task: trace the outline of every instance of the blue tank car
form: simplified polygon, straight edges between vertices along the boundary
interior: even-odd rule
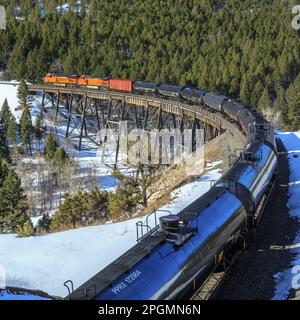
[[[268,145],[260,143],[250,143],[247,147],[241,154],[239,158],[229,171],[224,175],[218,185],[223,186],[227,186],[234,194],[238,195],[248,214],[253,214],[258,206],[266,189],[268,186],[277,167],[277,153]]]
[[[177,233],[174,224],[175,219],[166,219],[172,221],[172,232],[165,225],[153,234],[146,237],[147,243],[151,242],[151,238],[163,237],[163,241],[153,247],[149,253],[144,256],[133,256],[132,251],[126,253],[113,263],[98,274],[91,280],[72,293],[70,299],[83,299],[82,295],[89,288],[94,300],[134,300],[157,299],[181,299],[190,295],[195,287],[195,282],[199,283],[204,280],[217,261],[217,257],[234,245],[241,231],[246,227],[247,221],[246,211],[238,198],[223,188],[213,188],[214,200],[207,207],[207,199],[211,199],[211,192],[203,196],[177,215],[179,223]],[[130,257],[137,260],[126,271],[122,270],[121,276],[113,277],[118,274],[120,268],[124,268]],[[182,232],[180,221],[188,221],[186,233]],[[102,279],[110,279],[104,285]],[[91,282],[95,288],[90,287]],[[190,219],[185,220],[187,215]]]

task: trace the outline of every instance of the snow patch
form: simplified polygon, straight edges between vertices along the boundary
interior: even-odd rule
[[[41,290],[51,295],[66,296],[67,292],[63,284],[67,280],[71,279],[74,283],[74,288],[78,287],[129,249],[136,243],[136,223],[143,218],[137,218],[118,223],[89,227],[37,237],[19,238],[15,235],[0,235],[0,264],[6,268],[7,286]],[[160,209],[176,214],[187,205],[209,190],[212,181],[217,179],[222,175],[216,170],[212,170],[197,180],[176,190],[171,194],[173,201]],[[167,214],[165,212],[158,212],[158,216]]]
[[[290,172],[289,193],[290,195],[288,203],[289,212],[290,216],[297,218],[300,222],[300,169],[300,158],[298,155],[300,148],[300,132],[278,132],[278,136],[282,141],[288,153],[288,159],[290,168]],[[294,266],[300,265],[300,231],[294,241],[294,243],[287,248],[294,257],[291,262],[291,266],[287,269],[273,276],[276,280],[276,291],[273,300],[283,300],[287,299],[290,291],[292,287],[292,281],[296,274],[292,272]]]

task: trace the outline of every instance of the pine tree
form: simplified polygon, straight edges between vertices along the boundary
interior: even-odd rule
[[[0,112],[0,122],[3,124],[5,132],[7,129],[8,123],[12,115],[7,99],[5,99]]]
[[[45,146],[45,154],[46,158],[50,160],[54,159],[54,158],[58,145],[54,138],[52,133],[50,132],[47,137],[46,139]]]
[[[19,101],[20,107],[21,105],[24,109],[27,104],[27,99],[26,101],[28,94],[28,87],[24,79],[23,78],[20,82],[17,95]]]
[[[284,123],[288,123],[289,122],[288,117],[288,108],[287,104],[285,91],[284,88],[280,87],[277,91],[277,97],[274,103],[274,108],[277,110],[282,112],[282,119]]]
[[[67,153],[63,147],[59,147],[55,152],[54,157],[54,162],[56,166],[61,167],[64,165],[69,158],[68,154]]]
[[[41,219],[40,218],[37,224],[37,229],[41,232],[48,232],[50,229],[51,224],[52,220],[49,214],[47,213],[46,215],[45,213]]]
[[[29,147],[30,153],[31,156],[32,154],[31,138],[32,134],[33,128],[31,116],[29,109],[30,108],[26,105],[21,117],[20,122],[20,134],[21,138],[27,147]]]
[[[271,107],[272,105],[272,104],[269,93],[267,88],[265,87],[264,91],[263,92],[261,97],[258,102],[258,108],[261,110],[263,110]]]
[[[289,123],[291,123],[292,127],[292,128],[296,130],[300,128],[300,89],[299,91],[300,85],[300,72],[299,74],[294,82],[289,88],[287,91],[288,109],[288,115]]]
[[[7,172],[1,187],[0,190],[0,232],[16,232],[19,227],[22,227],[25,222],[29,219],[26,213],[28,209],[26,198],[23,194],[21,186],[21,181],[13,170],[9,169]]]
[[[0,163],[3,160],[9,160],[9,151],[8,147],[6,143],[6,140],[3,134],[0,131]]]
[[[8,166],[6,161],[2,159],[0,162],[0,188],[1,188],[7,175],[9,170],[8,167]]]
[[[130,214],[131,210],[131,206],[127,192],[121,188],[119,188],[113,193],[109,193],[108,198],[108,209],[109,215],[112,219],[119,218],[123,215],[126,214]]]
[[[23,223],[24,224],[20,226],[17,231],[18,231],[18,235],[21,237],[30,237],[34,235],[35,231],[35,230],[32,223],[30,219],[27,220],[27,221]]]
[[[245,77],[242,82],[240,92],[240,97],[244,103],[250,103],[251,99],[251,94],[250,83],[249,79]]]
[[[38,142],[39,149],[40,149],[40,145],[42,140],[44,131],[45,131],[44,122],[44,114],[42,109],[36,119],[34,131],[34,134],[35,138]]]
[[[9,120],[7,130],[7,138],[10,143],[14,144],[16,141],[17,136],[16,135],[17,130],[16,121],[15,117],[12,115]]]
[[[108,196],[107,192],[102,192],[96,187],[94,188],[93,188],[91,192],[87,194],[84,200],[84,202],[86,205],[88,216],[89,221],[93,222],[98,220],[106,216],[107,212],[107,206]]]

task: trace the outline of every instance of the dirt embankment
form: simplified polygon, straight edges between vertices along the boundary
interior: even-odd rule
[[[153,184],[149,190],[149,194],[152,194],[148,201],[148,208],[143,212],[145,213],[152,212],[170,201],[170,195],[173,190],[184,184],[192,181],[196,179],[207,171],[207,164],[214,162],[221,162],[215,168],[225,172],[229,167],[230,163],[230,159],[232,156],[237,154],[238,150],[244,149],[246,142],[246,137],[241,132],[239,128],[235,125],[224,120],[223,127],[225,130],[222,134],[205,145],[203,153],[196,157],[192,155],[180,164],[173,164],[163,172],[161,176],[156,183]],[[204,167],[204,171],[200,169]]]

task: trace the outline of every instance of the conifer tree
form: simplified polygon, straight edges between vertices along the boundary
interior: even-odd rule
[[[35,231],[35,230],[32,223],[30,219],[26,219],[28,220],[23,223],[23,224],[19,226],[17,230],[20,237],[30,237],[34,235]]]
[[[272,104],[269,93],[267,88],[265,88],[263,92],[261,97],[258,102],[258,108],[261,110],[263,110],[271,107],[272,105]]]
[[[67,153],[63,147],[61,147],[56,150],[53,159],[54,157],[54,161],[55,165],[61,168],[66,162],[69,158],[68,154]]]
[[[7,164],[7,162],[6,161],[2,159],[0,162],[0,188],[1,188],[5,179],[7,175],[9,170]]]
[[[300,126],[300,89],[299,91],[300,85],[300,73],[299,73],[295,81],[289,88],[287,91],[288,109],[288,115],[289,123],[291,123],[293,129],[299,130]]]
[[[20,106],[24,108],[27,104],[27,99],[26,101],[28,94],[28,87],[24,79],[23,78],[20,82],[17,95],[19,102]]]
[[[46,139],[45,146],[45,156],[50,160],[54,159],[54,158],[58,145],[56,141],[53,136],[52,132],[50,132],[47,137]]]
[[[9,151],[8,147],[6,143],[6,140],[3,134],[0,131],[0,162],[2,162],[2,160],[7,160],[8,162],[9,158]]]
[[[12,115],[7,99],[5,99],[0,112],[0,123],[2,123],[6,132],[7,129],[8,123]]]
[[[20,134],[21,138],[25,144],[28,149],[29,146],[30,155],[32,155],[32,148],[31,144],[32,140],[32,134],[33,128],[31,116],[29,109],[30,108],[26,105],[21,117],[20,122]]]
[[[45,213],[41,219],[40,218],[37,224],[37,229],[41,232],[48,232],[50,229],[51,224],[52,220],[49,214],[47,212],[46,215]]]
[[[16,135],[17,129],[15,117],[12,115],[9,120],[7,128],[7,138],[10,143],[15,143],[16,141],[17,136]]]
[[[0,189],[0,232],[17,232],[18,228],[23,226],[25,222],[29,219],[26,213],[28,209],[26,198],[23,194],[21,186],[21,182],[17,175],[12,169],[8,169],[8,170],[4,179],[2,185]]]
[[[277,110],[282,112],[282,119],[285,124],[289,123],[288,114],[288,108],[287,104],[285,91],[284,88],[280,87],[277,91],[277,97],[274,103],[274,108]]]
[[[44,114],[42,109],[36,119],[34,131],[34,134],[35,138],[38,142],[39,149],[40,149],[40,145],[43,137],[44,129],[45,131],[44,122]]]

